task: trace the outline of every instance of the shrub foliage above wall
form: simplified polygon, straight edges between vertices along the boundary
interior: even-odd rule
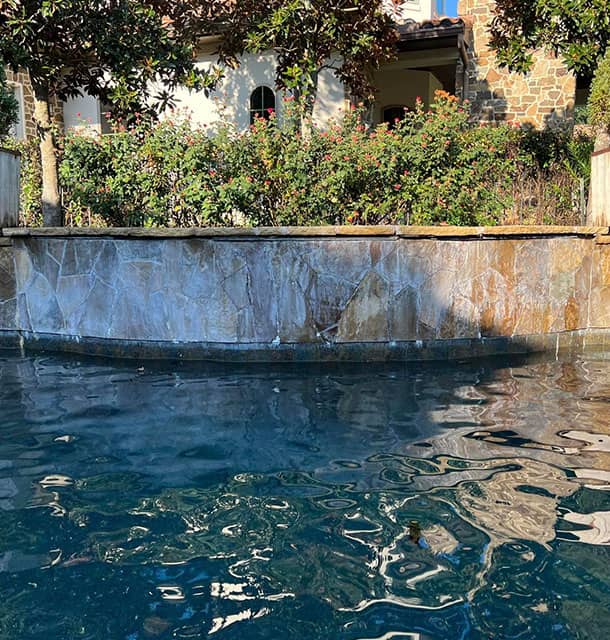
[[[169,119],[152,125],[137,118],[128,128],[117,121],[114,134],[100,137],[73,135],[67,136],[61,174],[69,220],[74,224],[93,222],[123,226],[184,226],[358,224],[427,224],[490,225],[505,221],[552,222],[556,220],[528,220],[528,202],[516,200],[515,185],[534,182],[563,163],[545,160],[527,132],[510,125],[480,126],[471,122],[468,106],[445,92],[439,92],[429,111],[420,104],[392,126],[367,127],[358,108],[324,131],[311,126],[305,138],[300,134],[298,106],[289,102],[283,105],[283,116],[257,120],[247,133],[239,134],[227,126],[220,126],[213,137],[204,129],[195,128],[184,118]],[[540,211],[540,199],[552,198],[553,211],[562,206],[564,213],[573,214],[572,181],[566,168],[564,181],[549,195],[544,184],[530,199],[535,199],[534,213]],[[515,221],[515,202],[521,208]]]

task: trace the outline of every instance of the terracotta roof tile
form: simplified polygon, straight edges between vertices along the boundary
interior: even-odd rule
[[[452,29],[456,27],[465,27],[465,22],[462,18],[442,17],[418,22],[410,19],[401,24],[397,24],[397,29],[401,35],[425,31],[428,30],[437,30]]]

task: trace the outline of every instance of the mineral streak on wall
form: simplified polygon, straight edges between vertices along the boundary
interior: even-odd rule
[[[329,227],[284,229],[85,230],[69,229],[47,230],[5,229],[0,240],[0,335],[28,341],[115,352],[130,346],[155,356],[170,346],[174,355],[186,357],[241,357],[253,359],[393,359],[461,357],[496,352],[553,349],[596,335],[606,345],[610,327],[610,238],[607,227],[548,228],[514,227],[501,228]]]

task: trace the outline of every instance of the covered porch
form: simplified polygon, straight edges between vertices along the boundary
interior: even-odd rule
[[[378,92],[376,98],[371,119],[375,123],[385,122],[392,123],[404,113],[404,109],[413,109],[419,97],[426,106],[431,103],[437,90],[444,90],[461,96],[465,81],[464,77],[467,60],[467,46],[464,38],[465,22],[457,17],[421,22],[409,21],[399,26],[398,56],[395,61],[384,66],[374,74],[374,82]]]

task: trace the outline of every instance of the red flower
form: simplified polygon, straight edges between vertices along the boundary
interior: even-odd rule
[[[395,183],[397,184],[394,184],[394,190],[399,191],[401,189],[401,185],[399,183]]]

